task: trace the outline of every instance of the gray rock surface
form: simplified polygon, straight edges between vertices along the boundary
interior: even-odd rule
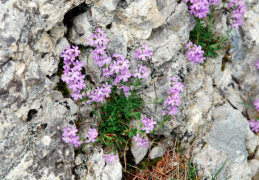
[[[159,157],[163,157],[165,153],[165,151],[163,147],[159,146],[155,147],[150,151],[149,156],[150,159],[154,159]]]
[[[248,167],[247,160],[248,153],[247,153],[245,144],[246,140],[254,136],[250,129],[247,121],[241,114],[238,110],[235,110],[229,105],[226,104],[215,109],[212,116],[214,122],[210,131],[205,138],[206,145],[198,152],[193,161],[198,164],[199,169],[205,169],[204,174],[205,176],[210,177],[209,169],[215,174],[220,168],[227,159],[226,164],[220,173],[219,172],[218,178],[225,179],[229,177],[234,180],[241,179],[251,179],[251,172]]]
[[[110,40],[108,50],[110,54],[119,53],[130,59],[132,67],[137,66],[138,62],[134,60],[134,50],[146,42],[150,46],[154,54],[152,60],[145,62],[152,73],[152,77],[143,83],[143,99],[147,102],[154,101],[156,97],[161,98],[165,96],[170,85],[167,77],[176,76],[185,84],[185,90],[182,94],[182,104],[173,126],[169,124],[158,134],[170,139],[177,126],[183,133],[187,131],[201,136],[195,147],[194,161],[197,165],[200,173],[210,177],[209,171],[216,172],[228,158],[228,160],[218,178],[223,179],[229,177],[234,180],[257,178],[259,173],[258,163],[259,155],[258,147],[259,143],[258,136],[249,130],[248,119],[258,117],[259,113],[250,107],[243,106],[238,102],[252,104],[258,98],[259,88],[257,84],[259,77],[259,71],[254,65],[259,56],[258,33],[258,26],[259,2],[252,0],[246,2],[248,10],[245,14],[244,25],[238,30],[232,30],[230,42],[230,46],[226,43],[216,59],[209,58],[204,66],[195,66],[185,58],[185,46],[189,39],[189,34],[195,25],[195,21],[184,1],[154,0],[123,1],[115,0],[56,0],[52,1],[42,0],[1,0],[0,5],[0,17],[1,21],[0,32],[0,163],[0,179],[14,180],[19,179],[75,179],[77,175],[82,179],[99,179],[116,180],[122,179],[122,167],[119,161],[109,164],[105,163],[102,157],[104,151],[98,147],[87,155],[79,153],[74,148],[61,141],[62,129],[75,121],[78,117],[86,119],[90,125],[96,126],[95,119],[89,116],[91,110],[87,107],[80,104],[75,104],[72,99],[63,97],[61,93],[55,90],[58,80],[57,72],[61,52],[70,44],[88,46],[87,38],[94,28],[102,27]],[[104,80],[98,67],[94,64],[90,48],[86,48],[79,57],[84,63],[86,71],[95,85],[99,85]],[[229,12],[222,13],[226,4],[222,2],[215,12],[217,14],[215,32],[220,35],[224,34],[229,27],[228,23],[230,16]],[[157,105],[146,105],[143,109],[143,115],[152,115],[160,122],[162,107]],[[65,14],[81,4],[88,10],[67,19],[72,26],[65,26],[63,22]],[[133,145],[131,149],[137,165],[147,154],[150,148],[139,148]],[[153,158],[163,155],[161,148],[155,147],[149,151],[149,156]],[[231,56],[222,72],[222,58],[226,55]],[[83,137],[89,125],[83,125],[81,133]],[[248,153],[253,159],[247,161]],[[201,145],[202,140],[206,141],[206,145]],[[77,113],[80,106],[81,112]]]

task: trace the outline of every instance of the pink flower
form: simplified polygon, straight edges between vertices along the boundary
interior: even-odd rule
[[[257,134],[259,131],[259,121],[255,121],[255,119],[251,119],[249,123],[249,124],[252,129],[252,131],[256,132]]]
[[[234,9],[233,10],[233,13],[231,17],[233,21],[232,22],[232,27],[236,29],[243,24],[243,16],[246,11],[246,7],[244,3],[244,0],[230,0],[229,4],[228,4],[230,8]]]
[[[111,154],[105,154],[103,157],[107,163],[113,162],[117,160],[118,159],[118,155],[114,155],[113,151]]]
[[[255,65],[257,68],[258,70],[259,68],[259,60],[257,60],[257,63],[256,61]]]
[[[128,80],[131,76],[131,74],[129,70],[127,69],[122,69],[120,73],[119,78],[121,80],[123,80],[123,82],[127,82]]]
[[[79,136],[76,136],[76,132],[78,132],[78,128],[77,130],[76,128],[72,126],[73,127],[68,128],[64,128],[62,138],[62,140],[75,146],[75,147],[79,147],[82,143],[79,139]]]
[[[135,135],[133,138],[136,143],[136,146],[143,147],[147,147],[148,145],[148,140],[147,140],[143,138],[143,139],[139,137],[139,135],[138,133],[136,137]]]
[[[151,73],[147,70],[146,66],[138,65],[139,69],[136,69],[134,75],[132,76],[137,77],[140,79],[141,78],[148,79],[148,78],[150,74]]]
[[[96,129],[92,129],[90,128],[87,134],[87,135],[88,140],[84,141],[86,142],[84,143],[95,142],[95,139],[98,135],[98,133]]]
[[[65,65],[63,67],[64,69],[62,77],[62,81],[66,83],[71,90],[73,91],[71,95],[75,101],[82,98],[82,95],[80,94],[80,90],[85,87],[86,87],[86,84],[84,82],[85,75],[82,75],[80,71],[82,70],[83,64],[82,62],[78,60],[74,61],[76,57],[80,54],[80,51],[77,46],[73,46],[71,49],[69,45],[62,53],[61,56],[62,57],[64,58],[64,63]],[[73,64],[73,68],[71,68],[71,64]]]
[[[172,115],[176,115],[178,111],[178,107],[181,103],[180,96],[180,92],[183,92],[184,85],[180,82],[179,83],[178,78],[174,77],[172,77],[168,79],[172,82],[171,86],[168,91],[169,96],[164,100],[164,107],[168,109],[167,110],[163,110],[162,113],[163,116],[168,115],[168,114],[172,116]]]
[[[150,49],[148,45],[147,44],[143,44],[141,50],[140,49],[136,49],[135,53],[135,57],[136,59],[140,59],[144,61],[146,61],[148,59],[150,60],[151,59],[153,54]]]
[[[259,112],[259,99],[258,99],[254,102],[253,106],[254,105],[256,110]]]
[[[198,63],[204,63],[204,60],[207,59],[203,56],[204,52],[205,51],[201,50],[201,46],[199,44],[199,46],[191,44],[192,45],[188,44],[187,45],[186,47],[188,47],[188,51],[186,55],[186,57],[187,57],[189,61],[194,62],[192,63],[196,65]]]
[[[158,123],[152,118],[151,119],[145,118],[144,118],[143,117],[142,122],[144,126],[143,125],[142,130],[145,130],[147,132],[145,133],[150,133],[150,130],[151,132],[154,128],[154,125]]]

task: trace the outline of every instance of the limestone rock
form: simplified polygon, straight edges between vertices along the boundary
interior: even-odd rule
[[[218,178],[223,179],[230,177],[230,179],[242,179],[246,180],[250,179],[252,175],[247,163],[247,155],[246,146],[245,142],[247,137],[251,136],[249,128],[248,123],[245,118],[241,115],[239,111],[234,110],[230,105],[226,104],[217,108],[216,108],[213,114],[214,123],[211,130],[206,137],[207,145],[202,149],[195,155],[194,161],[198,166],[198,168],[203,170],[205,176],[210,176],[209,170],[216,173],[226,160],[228,161],[225,166],[219,174]]]
[[[149,147],[150,146],[145,147],[141,147],[137,146],[135,142],[133,140],[133,143],[131,149],[132,155],[133,153],[135,163],[138,164],[146,155],[148,151]]]
[[[88,20],[88,14],[86,13],[85,13],[78,15],[73,21],[73,25],[69,33],[69,40],[78,45],[82,45],[87,46],[89,45],[88,37],[89,38],[92,32],[91,31],[91,26]]]
[[[118,22],[125,25],[130,28],[130,32],[135,36],[140,39],[147,39],[150,35],[152,29],[161,26],[165,21],[163,17],[159,11],[158,11],[155,0],[141,0],[139,1],[133,2],[129,4],[129,6],[125,9],[118,9],[120,10],[116,12],[116,17]]]
[[[163,157],[165,153],[165,151],[163,147],[159,146],[156,147],[155,147],[150,151],[149,155],[150,159],[154,159],[159,157]]]

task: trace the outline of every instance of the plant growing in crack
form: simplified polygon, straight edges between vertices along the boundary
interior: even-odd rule
[[[160,123],[152,117],[145,117],[141,119],[141,109],[144,104],[142,97],[137,91],[142,81],[148,79],[150,72],[145,62],[151,59],[153,54],[148,45],[144,43],[141,48],[135,51],[135,58],[141,62],[133,73],[130,67],[129,60],[124,58],[122,54],[114,54],[111,58],[107,52],[107,46],[109,42],[102,29],[97,28],[95,33],[91,34],[89,38],[89,44],[95,48],[92,52],[95,63],[102,70],[102,75],[105,79],[105,83],[100,87],[94,89],[87,87],[85,81],[85,76],[82,72],[83,63],[77,59],[80,52],[77,46],[67,47],[61,55],[64,61],[62,80],[67,83],[68,87],[72,91],[71,95],[75,101],[79,101],[92,107],[94,115],[98,118],[98,126],[89,129],[85,138],[80,138],[77,134],[78,130],[75,126],[65,128],[63,134],[63,139],[66,143],[70,143],[76,147],[83,145],[83,150],[97,142],[108,147],[110,153],[103,156],[107,163],[115,161],[118,157],[116,150],[124,150],[129,140],[133,139],[139,147],[148,147],[148,139],[144,139],[144,134],[154,133],[158,129],[164,126],[165,123],[172,120],[177,113],[180,102],[180,94],[183,90],[184,85],[175,77],[169,78],[171,85],[168,91],[168,96],[162,99],[157,99],[154,103],[163,104],[164,108],[163,113],[163,119]],[[132,120],[138,120],[140,123],[140,130],[130,124]]]
[[[229,11],[233,10],[232,11],[232,17],[231,15],[232,22],[232,26],[226,33],[225,37],[220,37],[215,35],[213,31],[213,26],[215,22],[214,13],[215,7],[219,4],[219,0],[185,0],[190,9],[190,13],[195,16],[196,24],[194,28],[190,34],[190,42],[187,46],[188,51],[186,55],[189,61],[193,62],[195,64],[199,63],[203,64],[207,57],[211,57],[215,58],[219,55],[215,52],[222,48],[221,44],[227,41],[233,28],[236,29],[243,24],[243,17],[242,17],[246,10],[246,7],[243,0],[228,0]]]

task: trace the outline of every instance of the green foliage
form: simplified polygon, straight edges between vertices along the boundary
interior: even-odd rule
[[[133,91],[129,97],[127,98],[123,92],[120,94],[117,93],[117,87],[113,86],[110,98],[104,103],[99,106],[100,111],[99,113],[96,105],[94,108],[94,113],[98,116],[99,124],[98,128],[100,133],[98,140],[103,144],[107,146],[118,146],[119,150],[123,150],[129,138],[131,138],[137,134],[137,129],[130,126],[130,121],[134,119],[140,120],[140,109],[143,102],[139,95],[138,95]]]
[[[228,160],[226,160],[221,167],[214,176],[210,170],[210,173],[212,177],[211,176],[212,180],[216,180],[216,178],[224,167],[227,161]]]
[[[187,162],[188,170],[188,180],[196,180],[197,178],[196,177],[196,173],[198,170],[195,165],[194,165],[189,161]]]
[[[218,55],[216,52],[216,51],[222,49],[221,44],[229,39],[230,33],[232,29],[229,30],[224,38],[220,38],[220,37],[215,35],[212,29],[213,24],[214,26],[215,20],[213,16],[214,10],[214,6],[211,6],[210,9],[210,13],[208,16],[208,23],[205,24],[205,21],[200,19],[196,17],[196,25],[190,34],[190,40],[196,44],[201,46],[204,51],[205,51],[204,56],[206,57],[210,57],[214,58],[218,56]]]

